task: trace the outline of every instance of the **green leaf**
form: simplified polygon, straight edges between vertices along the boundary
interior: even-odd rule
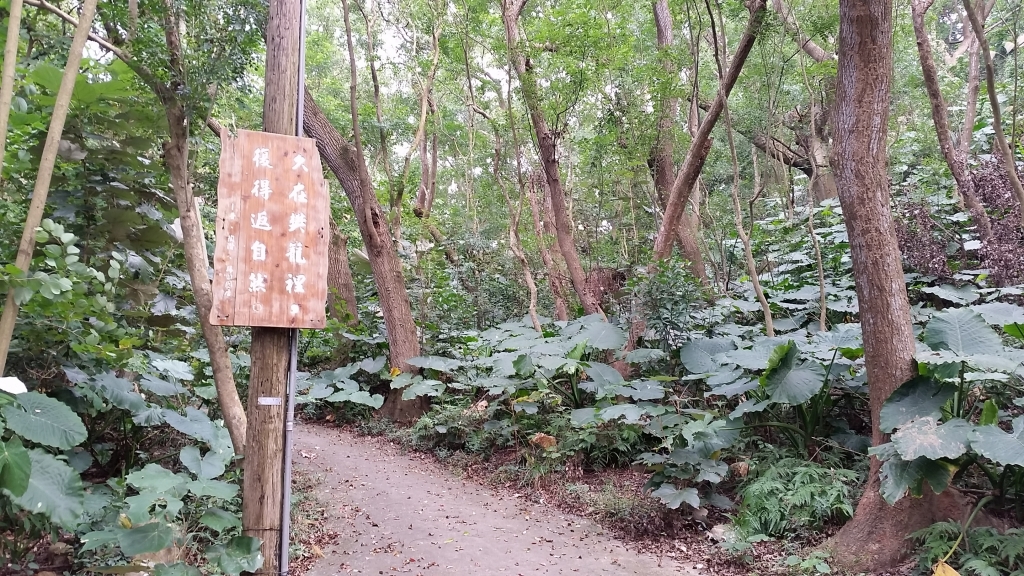
[[[118,537],[118,543],[124,555],[130,557],[142,554],[158,552],[173,545],[174,531],[170,525],[162,522],[151,522],[121,532]]]
[[[133,472],[127,476],[126,480],[129,484],[142,491],[150,490],[161,493],[170,491],[186,482],[186,479],[155,463],[149,463],[143,469]]]
[[[224,481],[204,479],[200,479],[187,483],[187,489],[197,496],[207,496],[222,499],[229,499],[235,496],[238,491],[238,486]]]
[[[666,357],[668,355],[663,351],[658,349],[640,348],[630,351],[624,358],[625,362],[632,364],[636,364],[644,362],[659,360]]]
[[[419,356],[407,360],[408,364],[421,368],[432,369],[441,372],[453,372],[462,366],[462,362],[456,359],[447,358],[438,356]]]
[[[156,370],[170,377],[182,380],[191,380],[195,377],[190,366],[184,362],[178,360],[163,358],[156,358],[152,360],[152,367]]]
[[[82,547],[82,552],[86,552],[116,543],[119,535],[118,531],[111,529],[90,532],[81,537]]]
[[[435,397],[440,395],[446,387],[444,383],[434,380],[424,379],[420,379],[404,390],[402,397],[403,400],[410,400],[423,395]]]
[[[971,309],[979,313],[989,324],[1001,326],[1013,325],[1015,322],[1024,325],[1024,308],[1012,304],[997,302],[983,304],[970,306]]]
[[[180,562],[171,565],[163,564],[158,564],[154,566],[151,572],[152,576],[202,576],[200,569]]]
[[[199,520],[200,523],[218,532],[222,532],[230,528],[241,527],[241,519],[235,514],[231,513],[219,508],[214,507],[208,509]]]
[[[681,504],[685,503],[694,508],[700,507],[700,500],[698,492],[695,488],[689,487],[679,490],[672,483],[663,483],[658,489],[651,493],[652,496],[662,501],[668,508],[673,509],[679,508]]]
[[[147,374],[142,377],[140,383],[140,387],[149,392],[163,397],[186,394],[187,390],[180,384],[168,382],[151,375]]]
[[[945,386],[926,376],[918,376],[908,381],[895,390],[885,402],[880,412],[880,422],[881,430],[885,433],[891,433],[894,429],[899,428],[914,420],[925,417],[939,418],[941,414],[941,409],[953,396],[956,390],[951,386]]]
[[[926,287],[921,289],[922,292],[929,293],[937,296],[942,299],[955,304],[968,304],[977,300],[980,296],[975,288],[971,286],[957,287],[947,284],[934,287]]]
[[[778,346],[773,352],[769,359],[768,369],[760,379],[760,383],[770,392],[770,400],[774,402],[792,405],[801,404],[816,395],[824,385],[825,375],[823,367],[816,362],[798,362],[799,351],[794,342],[790,341],[786,344]]]
[[[111,402],[115,406],[133,412],[144,410],[147,406],[144,398],[134,390],[132,383],[125,379],[117,377],[113,372],[108,372],[95,376],[90,383],[99,391],[102,396]]]
[[[594,383],[598,397],[602,397],[614,393],[613,389],[621,385],[625,382],[620,373],[609,365],[598,362],[589,362],[586,369],[586,373]]]
[[[527,377],[533,374],[534,370],[535,370],[534,365],[530,356],[526,354],[520,354],[512,363],[514,369],[516,374],[523,377]]]
[[[904,460],[913,461],[920,457],[931,459],[947,458],[951,459],[959,457],[967,451],[970,436],[973,429],[971,424],[961,419],[953,419],[940,425],[934,416],[928,416],[913,421],[899,429],[892,437],[892,443]]]
[[[6,489],[15,497],[21,497],[28,488],[31,471],[31,461],[28,452],[23,445],[19,436],[13,436],[5,443],[0,440],[0,489]]]
[[[978,423],[982,426],[994,425],[998,423],[998,414],[999,410],[998,407],[993,400],[987,399],[984,404],[981,416]]]
[[[615,405],[602,409],[599,414],[600,418],[605,421],[610,421],[621,418],[627,423],[638,423],[646,413],[643,408],[634,404],[625,403]]]
[[[616,350],[622,347],[626,342],[626,334],[619,328],[607,322],[593,322],[584,327],[574,339],[574,341],[585,340],[588,346],[600,350]]]
[[[84,492],[79,474],[63,462],[48,453],[38,449],[31,449],[29,453],[31,464],[31,473],[26,491],[14,501],[25,510],[46,515],[55,523],[66,528],[72,528],[84,512]]]
[[[162,414],[166,422],[178,431],[191,437],[212,444],[216,436],[216,427],[206,413],[191,407],[186,407],[186,416],[180,415],[176,410],[164,409]]]
[[[957,308],[935,313],[925,327],[924,340],[931,348],[938,350],[949,350],[960,355],[986,354],[1002,349],[1002,343],[999,337],[978,313],[968,308]]]
[[[358,365],[359,369],[371,374],[374,374],[383,369],[386,364],[386,356],[379,356],[374,358],[364,358]]]
[[[242,572],[255,572],[263,566],[264,560],[261,551],[261,541],[256,538],[245,536],[237,536],[228,541],[225,545],[212,546],[207,553],[207,557],[224,572],[231,576],[236,576]]]
[[[212,479],[221,475],[225,472],[226,464],[225,460],[219,455],[211,451],[207,453],[205,457],[201,457],[199,448],[195,446],[185,446],[180,453],[180,459],[183,465],[191,472],[201,479]]]
[[[59,401],[35,392],[27,392],[17,396],[17,404],[4,406],[2,412],[9,428],[26,439],[48,446],[63,449],[70,449],[87,439],[87,432],[80,418],[66,405]]]
[[[894,455],[883,463],[880,472],[880,492],[886,502],[892,505],[909,493],[913,496],[921,496],[924,491],[924,484],[926,481],[934,492],[941,493],[949,484],[958,468],[953,464],[942,460],[934,460],[922,457],[910,462],[903,460],[898,455]]]
[[[1009,465],[1024,466],[1024,416],[1019,416],[1013,420],[1013,433],[1008,433],[994,425],[984,425],[976,427],[971,436],[971,447],[981,455],[1001,465]]]
[[[727,338],[714,338],[712,339],[696,339],[689,342],[680,349],[680,360],[688,371],[694,374],[703,374],[712,373],[720,369],[721,365],[715,357],[719,354],[735,350],[736,346],[732,340]]]
[[[56,93],[59,89],[62,77],[62,71],[49,63],[42,63],[33,68],[29,76],[34,82],[52,92]]]

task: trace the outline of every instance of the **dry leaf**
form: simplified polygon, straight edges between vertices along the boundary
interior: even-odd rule
[[[933,576],[960,576],[959,572],[947,564],[943,561],[939,561],[933,568]]]

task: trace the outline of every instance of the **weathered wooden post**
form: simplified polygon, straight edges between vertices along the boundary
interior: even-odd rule
[[[263,539],[264,566],[258,573],[277,575],[287,570],[282,564],[282,554],[287,554],[287,521],[283,531],[284,498],[288,495],[286,425],[295,367],[295,351],[299,328],[324,328],[326,324],[327,275],[330,205],[316,144],[312,139],[300,138],[303,2],[292,0],[271,0],[268,17],[264,107],[264,132],[239,131],[236,136],[222,132],[213,305],[210,322],[219,325],[252,326],[251,363],[247,408],[248,416],[247,441],[244,458],[243,511],[243,533]]]

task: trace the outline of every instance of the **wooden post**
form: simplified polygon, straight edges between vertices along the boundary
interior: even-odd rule
[[[254,328],[252,330],[251,363],[247,409],[249,418],[244,462],[243,507],[243,534],[262,538],[263,568],[256,573],[278,576],[282,512],[283,484],[284,423],[287,406],[287,384],[290,348],[288,328]],[[266,37],[265,93],[264,100],[264,131],[289,135],[296,135],[299,80],[301,3],[293,0],[270,0]],[[281,399],[277,403],[267,399]]]

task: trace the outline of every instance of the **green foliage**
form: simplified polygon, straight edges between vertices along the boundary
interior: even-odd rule
[[[1024,576],[1024,532],[1016,528],[1000,532],[988,527],[976,527],[969,529],[963,543],[954,551],[953,555],[947,562],[962,574],[974,576]],[[949,521],[936,523],[911,535],[915,543],[919,546],[918,567],[918,574],[930,574],[932,566],[940,559],[944,558],[952,547],[962,531],[960,522]]]
[[[845,521],[852,517],[861,477],[852,470],[827,466],[793,458],[784,458],[776,461],[755,464],[738,491],[741,502],[736,524],[744,533],[778,536],[817,532],[827,524]]]

